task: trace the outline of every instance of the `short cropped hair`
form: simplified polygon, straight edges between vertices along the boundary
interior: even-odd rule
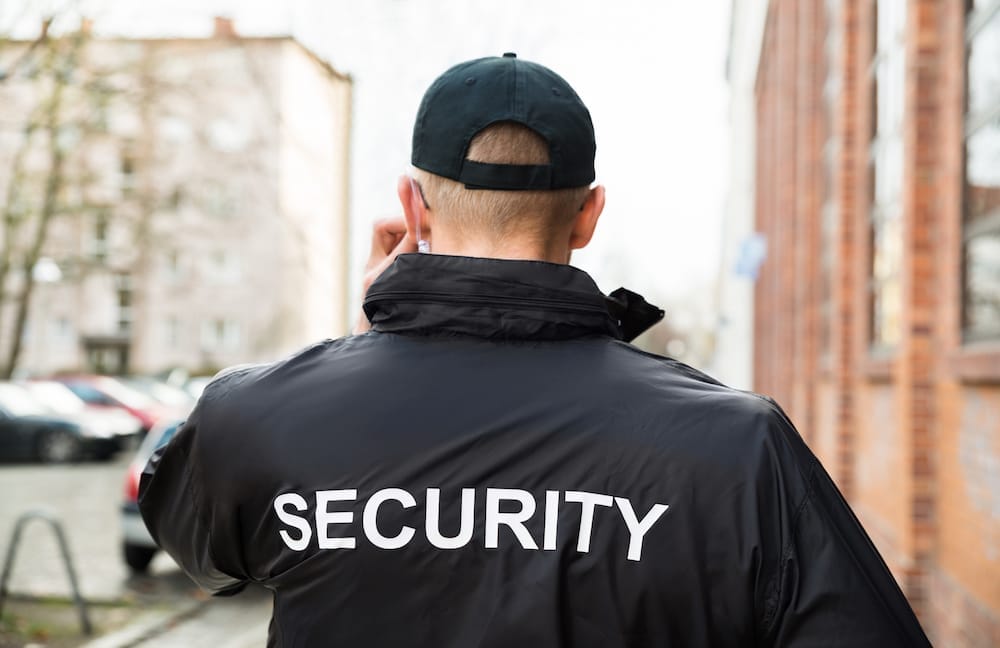
[[[549,190],[511,191],[476,189],[466,189],[462,183],[415,168],[415,177],[421,186],[426,204],[436,217],[462,233],[484,235],[497,239],[513,236],[530,236],[538,240],[546,240],[552,231],[568,225],[584,204],[590,189],[586,186],[576,188]],[[487,127],[477,134],[470,143],[467,159],[480,162],[507,164],[546,164],[550,162],[548,145],[544,139],[534,131],[516,122],[498,122]]]

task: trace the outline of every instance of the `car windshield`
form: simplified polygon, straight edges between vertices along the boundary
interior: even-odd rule
[[[127,380],[127,385],[149,396],[163,404],[174,407],[181,408],[190,407],[192,403],[192,398],[188,393],[164,383],[154,380],[142,378],[136,378]]]
[[[67,387],[59,383],[47,382],[28,382],[24,386],[36,399],[56,412],[63,414],[76,414],[86,409],[86,403]]]
[[[140,392],[112,378],[102,378],[98,381],[94,385],[119,402],[130,408],[142,410],[150,408],[153,404],[152,399]]]
[[[27,390],[20,386],[9,383],[0,383],[0,406],[14,416],[42,416],[52,414],[51,410],[43,405]]]
[[[183,423],[179,422],[174,424],[173,424],[166,429],[156,445],[157,448],[166,444],[175,434],[180,428]]]
[[[156,449],[167,444],[183,424],[183,421],[177,421],[161,427],[154,427],[144,440],[138,452],[142,463],[146,462]]]

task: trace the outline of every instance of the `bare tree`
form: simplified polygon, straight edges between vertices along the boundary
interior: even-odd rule
[[[41,36],[28,44],[23,53],[15,59],[14,71],[26,62],[38,66],[34,73],[43,79],[47,89],[41,93],[41,100],[25,124],[23,142],[14,155],[8,182],[7,201],[4,207],[3,240],[0,249],[0,310],[10,303],[14,309],[14,325],[10,344],[0,368],[0,376],[9,379],[16,366],[22,350],[24,333],[35,287],[33,272],[47,241],[53,219],[56,215],[65,181],[66,151],[60,139],[64,123],[63,114],[67,87],[71,84],[87,34],[82,29],[64,38],[54,39],[49,36],[50,18],[43,22]],[[36,132],[47,141],[45,147],[47,160],[39,205],[33,205],[29,198],[22,195],[30,182],[25,164],[34,144]],[[12,295],[8,293],[10,271],[16,264],[19,268],[20,286]],[[27,246],[21,245],[27,237]]]
[[[0,379],[9,378],[19,367],[24,349],[34,298],[46,291],[36,290],[33,270],[41,259],[50,258],[62,269],[63,283],[77,283],[95,275],[135,279],[123,303],[143,325],[111,331],[118,339],[93,341],[129,349],[149,347],[150,321],[164,311],[154,300],[164,287],[150,283],[157,275],[155,264],[185,239],[185,245],[210,252],[232,236],[235,246],[245,234],[235,212],[244,207],[275,216],[273,236],[286,236],[304,249],[311,244],[306,225],[282,215],[277,191],[272,183],[279,137],[289,138],[269,57],[278,49],[257,48],[240,38],[218,39],[202,50],[179,41],[138,41],[90,38],[89,20],[67,32],[63,18],[45,21],[37,38],[24,40],[0,39],[0,100],[10,107],[0,119],[0,268]],[[96,232],[98,222],[118,234],[119,247],[97,257],[84,244],[86,231]],[[316,272],[314,254],[292,255],[307,276]],[[236,144],[220,143],[218,126],[228,124],[238,131]],[[199,162],[187,175],[171,171],[183,157]],[[178,123],[191,130],[181,142],[163,131]],[[95,163],[88,151],[105,151],[104,161]],[[66,244],[68,230],[77,232],[76,247]],[[211,364],[219,359],[203,353],[202,363]],[[283,326],[283,314],[275,312],[275,327]],[[196,57],[199,50],[211,53],[204,61]],[[271,338],[277,332],[260,331],[261,338]],[[234,54],[247,66],[232,65]],[[18,95],[17,103],[4,98]],[[294,142],[304,148],[312,142]]]

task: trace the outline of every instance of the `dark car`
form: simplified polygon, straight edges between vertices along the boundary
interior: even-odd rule
[[[75,461],[90,456],[100,459],[107,459],[120,449],[120,440],[113,436],[105,435],[103,431],[60,417],[39,402],[23,387],[10,383],[0,383],[0,461],[37,460],[54,463]]]
[[[158,549],[140,516],[137,501],[140,476],[146,464],[156,448],[168,442],[181,426],[182,421],[171,421],[158,424],[148,433],[129,466],[126,474],[125,495],[122,511],[123,555],[125,562],[132,571],[141,573],[147,570]]]

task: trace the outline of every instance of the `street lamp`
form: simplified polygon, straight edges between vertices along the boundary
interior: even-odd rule
[[[49,284],[59,282],[62,278],[62,272],[58,264],[52,259],[48,257],[41,257],[36,262],[32,270],[32,279],[38,283]]]

